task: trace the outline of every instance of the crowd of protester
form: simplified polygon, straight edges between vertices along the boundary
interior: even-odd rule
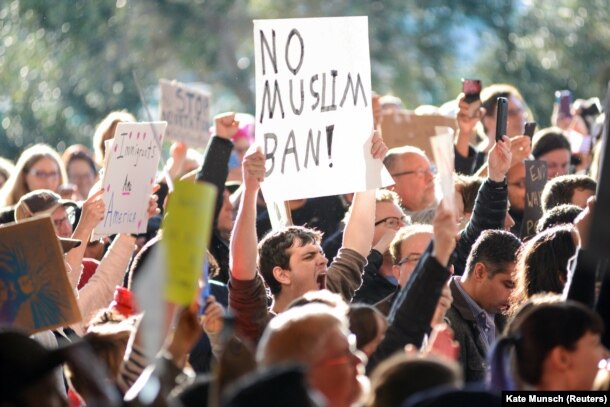
[[[0,223],[6,224],[40,216],[51,216],[58,239],[77,239],[81,245],[65,248],[65,269],[83,319],[77,324],[30,335],[5,325],[0,329],[0,406],[90,405],[263,406],[390,406],[471,405],[500,405],[501,390],[608,390],[610,385],[610,337],[604,327],[610,319],[610,277],[607,260],[590,250],[590,232],[596,201],[603,114],[583,115],[583,101],[574,102],[569,116],[555,108],[551,127],[538,130],[531,138],[524,134],[524,123],[534,119],[518,89],[497,83],[482,89],[480,101],[468,101],[462,93],[450,104],[455,120],[455,209],[440,197],[435,165],[423,150],[409,145],[387,149],[380,129],[383,109],[395,109],[402,102],[395,97],[373,98],[375,129],[371,133],[371,158],[382,161],[395,183],[385,189],[290,201],[293,225],[273,230],[260,188],[265,176],[265,155],[254,144],[254,125],[250,116],[224,113],[214,118],[213,134],[203,156],[180,143],[173,143],[166,171],[170,178],[210,183],[218,187],[211,242],[207,249],[210,295],[176,311],[162,348],[155,355],[146,352],[139,323],[143,313],[133,295],[133,286],[145,278],[162,238],[164,208],[170,190],[163,176],[151,190],[147,232],[139,235],[121,234],[91,241],[91,233],[106,214],[99,181],[104,170],[105,141],[113,137],[117,123],[137,121],[128,112],[113,112],[101,120],[92,139],[93,153],[86,145],[71,145],[61,155],[45,143],[27,147],[14,162],[0,158]],[[522,238],[525,201],[525,164],[528,159],[547,161],[548,181],[541,196],[543,214],[533,235]],[[509,99],[507,134],[495,137],[497,97]],[[588,151],[574,151],[571,142],[576,136],[592,140]]]

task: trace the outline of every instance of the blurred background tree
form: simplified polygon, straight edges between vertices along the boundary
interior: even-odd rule
[[[492,0],[484,2],[473,0],[360,0],[331,2],[319,0],[99,0],[94,2],[81,0],[51,2],[43,0],[13,0],[0,4],[0,155],[14,159],[27,145],[43,141],[61,150],[76,141],[90,146],[95,125],[111,110],[126,109],[146,120],[132,74],[134,70],[145,91],[146,104],[155,105],[157,80],[161,78],[207,83],[213,95],[212,113],[227,110],[254,112],[254,70],[252,32],[252,19],[358,15],[368,15],[373,88],[380,94],[391,93],[402,98],[409,109],[424,104],[439,105],[456,97],[460,90],[460,77],[479,77],[485,84],[508,81],[521,89],[541,126],[548,125],[555,89],[571,89],[576,97],[602,96],[610,75],[610,20],[607,0],[552,0],[528,1]]]

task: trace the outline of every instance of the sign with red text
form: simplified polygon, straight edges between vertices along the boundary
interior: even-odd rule
[[[112,143],[106,150],[107,160],[106,167],[103,175],[102,186],[104,190],[103,197],[106,209],[105,217],[94,230],[94,238],[119,233],[128,233],[137,234],[146,232],[148,216],[147,212],[149,200],[155,180],[156,171],[160,157],[160,148],[167,122],[143,122],[141,123],[118,123]]]
[[[265,199],[273,201],[281,201],[362,191],[390,185],[392,181],[380,160],[373,160],[370,151],[373,126],[368,38],[368,21],[366,17],[266,20],[254,20],[254,29],[256,96],[256,141],[262,148],[266,158],[266,177],[261,186]]]
[[[209,93],[190,87],[176,81],[171,81],[160,79],[160,116],[162,120],[167,122],[167,128],[165,134],[166,138],[183,143],[191,147],[199,147],[203,148],[207,145],[210,136],[209,132],[210,124],[210,97]]]

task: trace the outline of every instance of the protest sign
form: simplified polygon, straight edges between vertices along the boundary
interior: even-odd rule
[[[437,135],[430,138],[431,145],[433,153],[434,161],[438,170],[443,198],[448,208],[455,209],[454,167],[455,169],[454,158],[453,128],[447,127],[439,127],[435,130]]]
[[[543,213],[541,203],[541,195],[547,180],[547,165],[546,161],[538,160],[525,160],[525,200],[524,213],[521,231],[521,238],[523,239],[536,234],[536,226]]]
[[[599,178],[597,185],[596,198],[596,207],[591,224],[591,230],[589,240],[590,250],[601,258],[609,258],[608,243],[610,240],[610,211],[607,209],[610,208],[610,145],[609,141],[610,135],[610,82],[608,86],[604,112],[605,112],[604,130],[602,134],[601,157],[600,161]]]
[[[168,202],[167,213],[163,223],[163,237],[162,242],[166,248],[166,264],[167,276],[165,290],[165,299],[176,304],[187,305],[194,300],[197,287],[197,281],[204,267],[206,252],[210,242],[217,191],[214,185],[207,183],[193,183],[186,181],[180,181],[175,184],[175,188]]]
[[[261,187],[266,200],[279,201],[340,194],[371,189],[391,184],[391,178],[379,160],[373,160],[370,153],[370,140],[373,127],[367,17],[346,17],[340,18],[291,19],[281,20],[254,20],[254,39],[256,68],[256,142],[262,146],[266,159],[266,177]]]
[[[429,159],[433,159],[433,153],[430,138],[436,135],[435,127],[449,127],[456,131],[456,123],[455,119],[440,115],[417,115],[409,111],[403,110],[396,110],[383,113],[381,124],[383,137],[384,141],[389,148],[399,147],[408,145],[417,147],[425,151]]]
[[[117,233],[142,233],[146,231],[148,217],[147,213],[148,203],[152,190],[160,155],[160,146],[163,139],[166,123],[160,122],[126,123],[118,123],[110,149],[106,148],[107,160],[102,182],[103,195],[106,211],[104,218],[95,229],[93,234],[94,238]]]
[[[192,147],[199,147],[204,148],[207,144],[209,140],[210,116],[210,96],[207,92],[201,91],[178,82],[160,79],[160,116],[162,120],[167,122],[167,128],[165,134],[166,138],[183,143]]]
[[[46,217],[29,219],[0,228],[0,326],[7,326],[21,329],[30,334],[76,323],[82,320],[73,290],[69,283],[61,247],[50,218]]]

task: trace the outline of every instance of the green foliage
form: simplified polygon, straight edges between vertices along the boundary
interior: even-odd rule
[[[252,28],[252,19],[368,15],[373,88],[379,93],[392,93],[401,97],[409,109],[421,104],[441,104],[459,94],[461,77],[479,77],[486,83],[509,81],[521,89],[541,124],[548,124],[554,89],[569,88],[579,97],[601,96],[610,74],[609,58],[610,30],[607,0],[541,0],[537,2],[500,0],[482,2],[473,0],[356,0],[350,1],[300,0],[75,0],[66,1],[14,0],[0,4],[0,155],[14,159],[26,145],[43,141],[61,150],[76,141],[90,146],[95,125],[111,110],[126,109],[146,120],[132,75],[135,70],[150,105],[155,103],[154,89],[159,78],[204,82],[211,86],[215,112],[231,109],[254,112],[254,70]]]

